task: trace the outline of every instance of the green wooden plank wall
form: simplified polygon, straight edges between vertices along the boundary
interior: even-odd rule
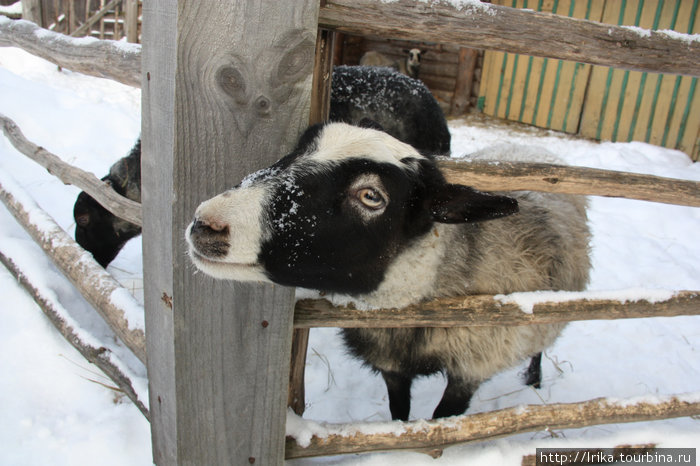
[[[700,93],[697,89],[697,78],[628,71],[550,59],[489,51],[485,53],[483,75],[479,99],[479,108],[489,115],[602,140],[619,141],[643,141],[684,151],[695,160],[699,159],[700,113]],[[493,3],[519,8],[526,8],[612,24],[636,26],[648,29],[671,29],[686,33],[698,33],[700,29],[700,0],[498,0]]]

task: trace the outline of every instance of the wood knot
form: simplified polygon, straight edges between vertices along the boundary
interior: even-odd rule
[[[254,102],[253,106],[256,112],[260,116],[266,116],[270,114],[271,108],[271,103],[270,99],[263,95],[260,95]]]
[[[224,65],[216,73],[216,81],[222,90],[240,104],[247,103],[247,86],[245,78],[238,68],[232,65]]]
[[[547,177],[542,180],[544,181],[551,184],[555,184],[559,183],[560,180],[556,177]]]

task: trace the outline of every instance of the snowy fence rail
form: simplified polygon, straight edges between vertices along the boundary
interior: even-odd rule
[[[67,312],[55,298],[49,296],[34,286],[15,258],[0,251],[0,261],[31,296],[61,335],[79,352],[90,362],[94,364],[117,385],[118,389],[130,399],[147,419],[149,419],[149,412],[143,400],[139,398],[139,393],[135,390],[130,376],[123,371],[122,364],[116,362],[111,351],[98,343],[92,343],[83,338],[78,328],[70,320]]]
[[[367,311],[358,310],[352,306],[336,306],[324,299],[302,299],[296,303],[294,325],[298,328],[329,327],[356,328],[375,328],[479,326],[519,325],[544,324],[585,320],[607,320],[649,317],[667,317],[687,315],[700,315],[700,291],[635,290],[604,292],[525,292],[499,296],[477,295],[453,298],[443,298],[398,309],[382,309]]]
[[[319,26],[352,34],[389,37],[408,40],[451,44],[478,49],[496,50],[640,71],[700,76],[700,41],[684,34],[638,29],[495,5],[469,5],[460,10],[448,4],[431,4],[410,0],[388,3],[371,0],[334,0],[325,2],[319,11]],[[71,38],[45,30],[29,22],[0,18],[0,46],[19,46],[60,66],[87,74],[114,79],[125,84],[140,87],[141,65],[140,46],[125,45],[111,41],[91,41]],[[79,45],[79,51],[70,49]]]
[[[142,363],[146,361],[145,335],[143,330],[128,320],[127,315],[132,314],[125,310],[125,306],[141,308],[128,289],[124,288],[85,251],[45,212],[36,205],[33,200],[9,179],[4,176],[0,179],[0,199],[16,219],[85,298],[96,310],[115,333]]]
[[[535,163],[463,161],[443,159],[438,162],[449,182],[466,184],[485,191],[507,191],[526,190],[585,195],[616,197],[687,206],[700,207],[700,182],[674,179],[656,176],[590,168]],[[87,192],[109,211],[119,217],[141,226],[142,216],[140,204],[118,194],[94,175],[64,162],[57,156],[27,140],[15,122],[0,114],[0,124],[6,136],[17,149],[55,175],[65,183],[74,185]]]
[[[690,39],[688,35],[604,24],[593,21],[490,4],[458,2],[463,6],[458,8],[447,2],[424,2],[413,0],[403,0],[399,2],[382,2],[374,0],[327,0],[319,12],[319,26],[351,34],[438,43],[446,43],[477,49],[494,50],[559,59],[632,70],[658,72],[696,76],[700,76],[700,41]]]
[[[17,150],[45,168],[48,172],[57,177],[66,184],[72,184],[87,192],[109,211],[115,215],[137,225],[142,226],[142,217],[140,204],[120,195],[106,183],[98,178],[93,174],[82,170],[66,163],[54,154],[28,140],[14,121],[0,114],[0,126],[7,138]]]
[[[90,38],[74,38],[39,27],[33,23],[23,20],[13,20],[0,16],[0,47],[19,47],[32,54],[40,57],[60,67],[92,76],[111,79],[127,85],[137,87],[141,87],[141,45]]]
[[[287,423],[292,425],[295,437],[288,437],[286,447],[286,458],[294,458],[393,450],[418,450],[436,457],[440,455],[443,448],[453,445],[492,440],[506,436],[535,431],[578,428],[594,425],[648,421],[679,417],[700,415],[700,393],[654,399],[615,400],[602,398],[581,402],[522,406],[440,420],[382,423],[369,427],[365,424],[351,424],[331,425],[304,421],[291,415]]]

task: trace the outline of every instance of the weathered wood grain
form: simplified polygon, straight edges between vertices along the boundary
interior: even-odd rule
[[[336,306],[324,299],[304,299],[296,303],[294,325],[299,328],[317,327],[375,328],[380,327],[443,327],[466,326],[522,325],[602,319],[603,320],[661,316],[700,315],[700,291],[678,291],[671,299],[655,302],[641,299],[624,302],[612,299],[574,299],[562,302],[544,302],[534,305],[533,313],[526,313],[517,304],[504,302],[489,295],[478,295],[438,299],[406,307],[365,311],[357,309],[353,306]]]
[[[617,402],[602,398],[576,403],[561,403],[521,406],[494,411],[431,421],[419,420],[386,427],[387,433],[365,434],[358,429],[354,435],[352,425],[342,425],[342,433],[332,425],[327,427],[327,434],[321,437],[313,436],[308,447],[301,447],[291,438],[287,440],[286,455],[288,459],[294,458],[391,450],[431,450],[448,446],[496,439],[510,435],[529,432],[578,428],[594,425],[649,421],[679,417],[700,415],[700,404],[696,395],[687,397],[678,396],[657,402]],[[403,433],[395,433],[397,429],[403,429]],[[372,429],[381,432],[381,426]]]
[[[281,464],[284,457],[284,440],[294,297],[294,291],[280,286],[235,283],[217,280],[196,272],[185,254],[184,231],[199,203],[237,184],[245,175],[269,165],[290,150],[303,129],[308,125],[318,6],[317,0],[252,1],[242,2],[152,0],[144,4],[143,156],[144,268],[152,429],[155,461],[159,464]]]
[[[662,203],[700,207],[700,182],[695,181],[674,179],[656,176],[590,168],[536,163],[513,162],[463,161],[440,159],[438,163],[449,182],[464,184],[487,191],[507,191],[528,190],[548,192],[628,198]]]
[[[373,0],[329,0],[319,13],[319,25],[345,33],[451,44],[480,49],[493,50],[567,60],[633,70],[700,76],[700,42],[675,38],[664,33],[651,31],[641,34],[629,28],[528,10],[485,4],[466,4],[460,10],[446,3],[403,0],[396,2],[381,2]]]

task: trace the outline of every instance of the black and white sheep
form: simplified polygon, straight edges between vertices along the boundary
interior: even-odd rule
[[[368,118],[382,125],[389,134],[413,146],[422,153],[450,155],[450,135],[445,118],[436,100],[423,84],[391,70],[362,67],[338,66],[334,71],[332,78],[330,120],[357,124]],[[84,248],[91,253],[104,268],[113,260],[128,240],[138,235],[142,231],[139,227],[118,218],[105,209],[86,193],[81,192],[73,208],[76,225],[75,240]],[[140,201],[140,163],[141,149],[139,140],[126,158],[117,161],[104,180],[111,184],[116,191],[135,201]]]
[[[369,51],[362,55],[359,64],[363,66],[388,67],[396,70],[417,80],[420,72],[422,55],[424,52],[417,48],[403,50],[406,56],[400,60],[395,60],[377,51]]]
[[[495,294],[534,290],[581,290],[586,286],[589,271],[588,236],[584,199],[565,195],[519,192],[506,195],[485,194],[466,186],[448,184],[432,158],[378,130],[337,123],[309,128],[294,151],[272,166],[249,176],[238,186],[200,204],[186,233],[191,260],[202,271],[217,278],[244,281],[263,281],[324,291],[332,300],[336,296],[367,308],[400,308],[426,299],[473,294]],[[443,371],[448,384],[433,417],[455,416],[466,411],[471,397],[481,382],[531,356],[530,383],[539,381],[539,353],[553,342],[564,325],[547,325],[449,328],[345,329],[342,334],[349,351],[383,376],[387,386],[392,418],[405,420],[409,417],[411,384],[415,377]]]

